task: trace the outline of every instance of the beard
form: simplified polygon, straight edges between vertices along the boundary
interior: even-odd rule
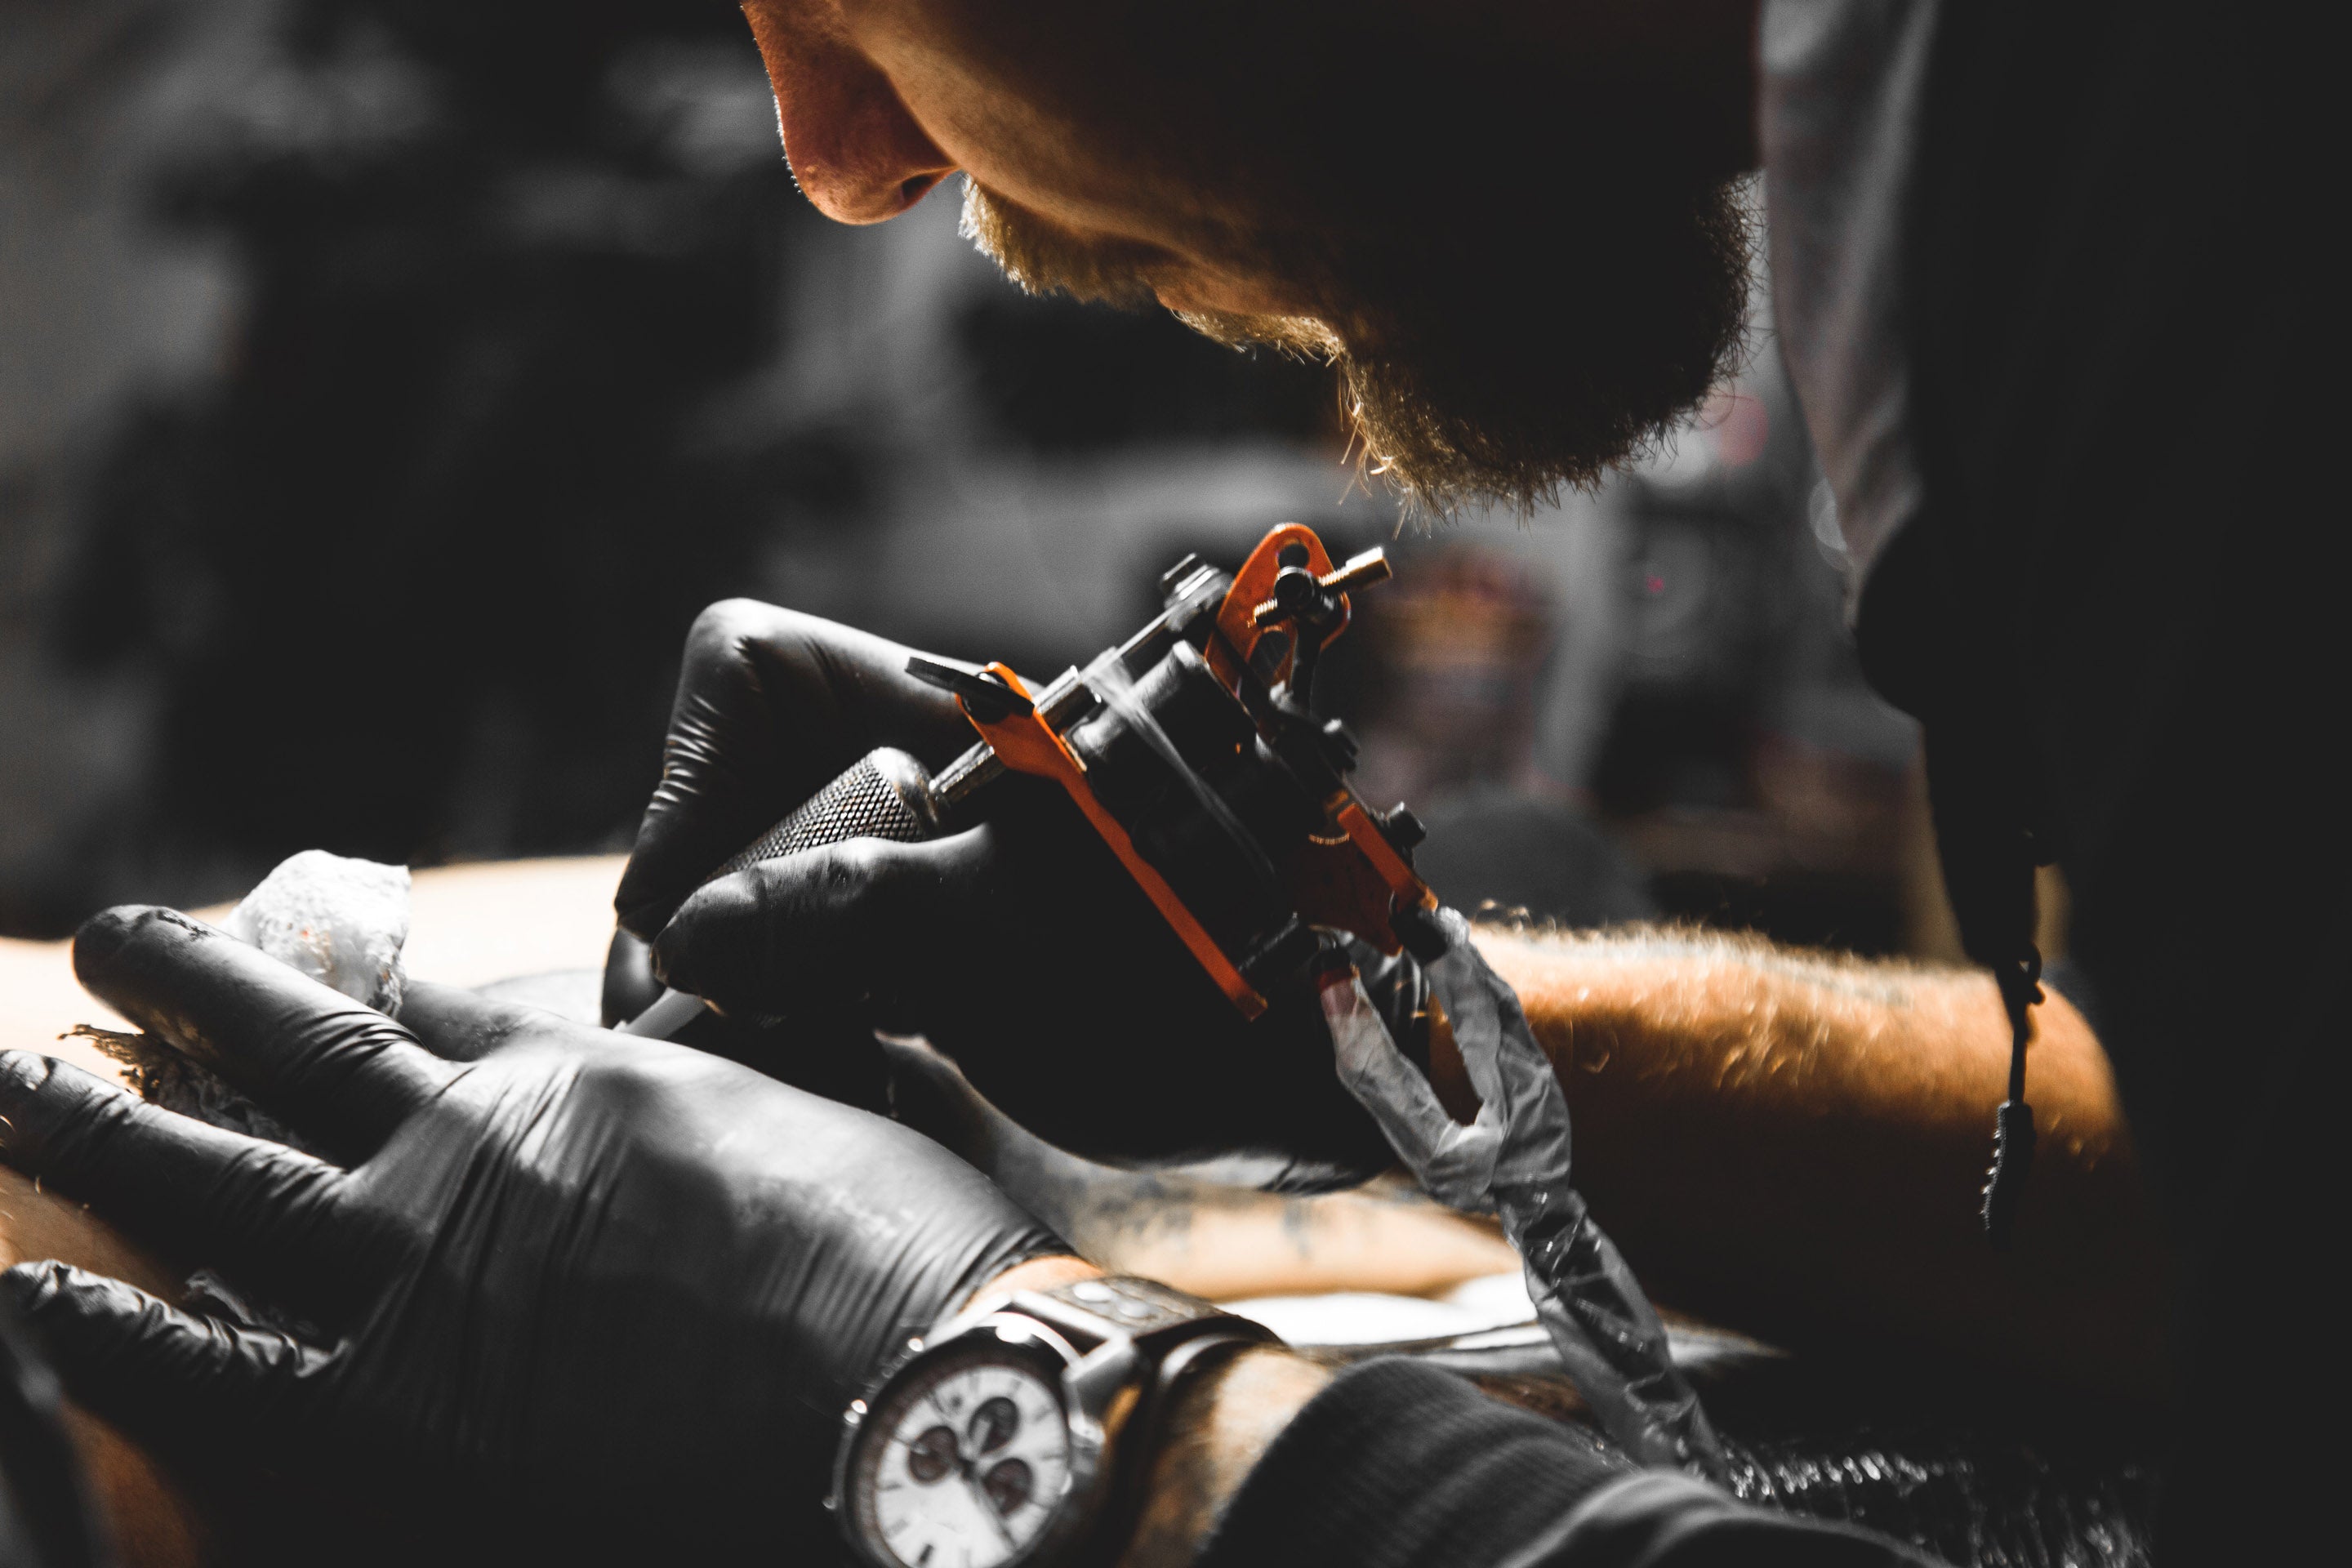
[[[1464,506],[1496,505],[1525,514],[1556,500],[1563,488],[1591,489],[1612,468],[1652,448],[1734,369],[1742,347],[1754,224],[1738,180],[1680,188],[1622,190],[1573,215],[1557,206],[1458,226],[1399,222],[1338,227],[1284,245],[1246,240],[1218,258],[1237,272],[1281,280],[1288,296],[1317,300],[1317,313],[1297,317],[1176,311],[1193,329],[1232,348],[1266,348],[1334,368],[1351,451],[1362,471],[1397,490],[1410,513],[1445,515]],[[1156,304],[1155,278],[1169,263],[1157,248],[1075,236],[966,180],[961,230],[1022,289],[1137,310]]]

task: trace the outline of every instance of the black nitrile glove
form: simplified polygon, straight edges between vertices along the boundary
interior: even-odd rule
[[[83,984],[125,1015],[227,1078],[336,1163],[174,1116],[76,1068],[20,1053],[0,1058],[0,1155],[173,1258],[213,1266],[257,1302],[321,1326],[317,1339],[190,1315],[119,1282],[53,1264],[23,1264],[5,1275],[6,1295],[45,1341],[77,1398],[167,1451],[228,1447],[284,1469],[323,1468],[394,1495],[506,1497],[602,1552],[652,1528],[680,1561],[783,1560],[828,1538],[818,1510],[845,1406],[895,1349],[1018,1262],[1068,1250],[970,1167],[915,1131],[684,1047],[609,1036],[539,1010],[420,984],[394,1023],[193,920],[152,910],[108,911],[84,926],[74,956]]]
[[[1142,1156],[1236,1148],[1269,1148],[1371,1172],[1392,1162],[1377,1129],[1338,1083],[1320,1006],[1303,976],[1251,1025],[1226,1002],[1058,785],[1014,774],[979,796],[982,825],[924,845],[861,839],[769,862],[701,888],[702,878],[872,748],[898,745],[936,771],[978,740],[951,697],[903,673],[911,649],[797,613],[737,600],[706,612],[688,640],[663,773],[616,899],[624,928],[650,942],[661,977],[733,1013],[835,1017],[856,1006],[866,1023],[925,1035],[1003,1110],[1050,1141],[1087,1152]],[[1409,962],[1366,976],[1409,1050],[1420,978]],[[799,1079],[802,1075],[755,1052],[699,1039]]]

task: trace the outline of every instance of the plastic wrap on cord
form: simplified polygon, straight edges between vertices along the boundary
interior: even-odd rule
[[[1694,1390],[1671,1360],[1664,1326],[1617,1251],[1570,1184],[1570,1132],[1566,1103],[1549,1062],[1533,1037],[1517,995],[1475,951],[1464,916],[1447,908],[1429,921],[1431,957],[1418,953],[1481,1104],[1474,1123],[1457,1124],[1440,1104],[1425,1076],[1397,1047],[1353,969],[1338,954],[1318,976],[1342,1082],[1376,1119],[1395,1150],[1433,1198],[1460,1210],[1496,1213],[1522,1258],[1530,1299],[1567,1372],[1608,1432],[1645,1465],[1679,1468],[1718,1480],[1726,1476],[1725,1454]]]

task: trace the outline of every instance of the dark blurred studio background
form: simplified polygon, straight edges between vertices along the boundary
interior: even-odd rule
[[[1333,657],[1325,699],[1363,734],[1365,793],[1412,801],[1433,826],[1426,867],[1447,897],[1582,923],[1663,913],[1877,952],[1952,952],[1927,850],[1910,726],[1864,690],[1846,641],[1835,523],[1770,353],[1643,472],[1522,523],[1497,515],[1399,540],[1394,505],[1348,483],[1325,374],[1207,345],[1169,321],[1022,299],[957,237],[952,190],[880,228],[834,227],[800,200],[781,158],[765,81],[740,15],[709,0],[0,0],[0,935],[56,936],[106,902],[232,898],[287,852],[310,846],[412,863],[625,849],[654,776],[678,644],[697,608],[730,594],[767,597],[960,655],[1057,671],[1139,625],[1159,571],[1187,550],[1232,563],[1275,521],[1309,521],[1341,549],[1390,541],[1402,565]]]

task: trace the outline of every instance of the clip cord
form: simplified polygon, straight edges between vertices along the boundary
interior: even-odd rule
[[[1570,1126],[1564,1094],[1513,990],[1479,955],[1459,912],[1445,908],[1412,922],[1423,940],[1412,949],[1445,1016],[1481,1106],[1473,1125],[1455,1124],[1438,1101],[1423,1073],[1401,1053],[1345,956],[1328,948],[1317,982],[1342,1083],[1380,1124],[1393,1148],[1434,1199],[1465,1212],[1493,1211],[1520,1257],[1531,1303],[1564,1369],[1610,1436],[1644,1466],[1681,1468],[1718,1481],[1727,1476],[1727,1458],[1696,1393],[1673,1360],[1668,1334],[1641,1286],[1570,1182]]]
[[[2006,1100],[1997,1110],[1992,1159],[1983,1192],[1982,1219],[1989,1240],[1997,1251],[2008,1248],[2022,1187],[2032,1166],[2037,1138],[2032,1114],[2025,1094],[2026,1057],[2033,1028],[2029,1010],[2045,998],[2039,984],[2043,963],[2036,944],[2026,939],[2015,961],[1995,967],[1994,973],[2012,1031]]]
[[[2032,772],[2012,765],[2016,738],[1998,719],[1962,704],[1945,716],[1923,722],[1922,738],[1937,852],[1965,955],[1991,972],[2011,1029],[2007,1095],[1997,1110],[1992,1156],[1983,1186],[1980,1216],[1990,1245],[1999,1252],[2010,1245],[2037,1137],[2026,1093],[2026,1058],[2032,1033],[2031,1008],[2042,1000],[2042,961],[2036,942],[2036,868],[2054,858],[2048,811]]]

